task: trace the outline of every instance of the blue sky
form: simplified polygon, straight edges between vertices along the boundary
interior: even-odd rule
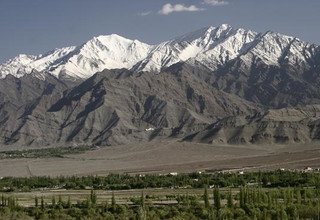
[[[270,30],[296,36],[309,42],[320,44],[320,0],[165,0],[41,0],[0,0],[0,63],[21,53],[30,54],[39,54],[58,47],[78,45],[97,35],[116,33],[131,39],[138,39],[144,42],[152,44],[173,38],[182,34],[208,26],[215,26],[226,23],[236,27],[242,27],[261,32]]]

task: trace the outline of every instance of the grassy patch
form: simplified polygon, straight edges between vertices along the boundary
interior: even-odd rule
[[[66,155],[73,154],[80,154],[93,149],[93,147],[87,146],[82,146],[78,147],[64,147],[54,148],[36,149],[22,150],[6,151],[0,152],[0,159],[9,159],[28,158],[63,158],[65,154]]]

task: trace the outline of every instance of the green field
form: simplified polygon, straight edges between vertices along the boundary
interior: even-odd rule
[[[90,150],[94,149],[93,147],[85,146],[82,146],[78,147],[64,147],[50,148],[36,149],[20,150],[0,151],[0,159],[11,159],[30,158],[62,158],[66,155],[83,153]]]

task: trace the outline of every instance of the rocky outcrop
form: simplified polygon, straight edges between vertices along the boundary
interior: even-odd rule
[[[320,136],[319,124],[320,120],[320,108],[319,104],[314,106],[308,106],[301,108],[287,108],[275,110],[269,110],[261,113],[245,116],[233,116],[224,118],[208,126],[203,130],[190,135],[184,138],[185,141],[192,141],[216,144],[214,143],[235,144],[279,144],[302,143],[308,143],[312,141],[319,140]]]

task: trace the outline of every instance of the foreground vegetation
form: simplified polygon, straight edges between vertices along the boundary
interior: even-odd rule
[[[59,157],[60,158],[64,157],[64,155],[75,154],[80,154],[93,149],[93,147],[87,146],[79,146],[77,147],[66,147],[48,148],[36,149],[20,150],[0,151],[0,159],[8,159],[29,158],[55,158]]]
[[[93,190],[86,200],[73,203],[69,199],[63,200],[62,197],[52,197],[50,202],[45,202],[44,197],[34,197],[34,206],[28,207],[20,206],[18,199],[12,196],[2,196],[0,203],[0,219],[319,219],[320,215],[320,202],[319,204],[320,192],[318,189],[295,188],[265,189],[254,187],[241,187],[239,190],[232,189],[221,191],[217,188],[212,190],[205,188],[202,196],[190,195],[174,195],[164,202],[159,198],[142,194],[139,198],[131,198],[131,202],[126,204],[118,204],[114,196],[108,201],[97,202],[98,197]]]
[[[76,189],[82,189],[91,188],[95,190],[115,190],[134,189],[157,188],[203,188],[206,186],[227,187],[237,187],[250,185],[254,185],[264,187],[307,187],[312,186],[320,189],[320,174],[313,172],[300,172],[282,171],[278,171],[270,172],[257,172],[240,174],[234,173],[197,173],[173,175],[141,175],[111,174],[107,176],[89,176],[79,177],[75,176],[67,177],[41,177],[17,178],[7,177],[0,179],[0,191],[28,191],[41,188]]]
[[[0,187],[3,192],[0,201],[0,219],[320,219],[320,196],[319,173],[311,173],[275,171],[273,172],[263,172],[239,174],[225,174],[221,173],[205,174],[183,174],[175,176],[169,175],[160,176],[154,175],[140,176],[118,175],[114,174],[104,177],[59,177],[55,178],[45,177],[19,178],[4,178],[0,180]],[[91,188],[87,197],[76,201],[65,196],[55,195],[44,197],[35,193],[32,204],[27,205],[23,203],[15,192],[27,190],[33,192],[44,187],[67,189]],[[109,198],[99,198],[99,191],[107,189],[129,189],[141,190],[141,195],[137,197],[131,195],[124,203],[111,192]],[[157,195],[145,194],[144,188],[162,187],[164,191],[168,188],[185,188],[184,194]],[[201,188],[201,194],[195,194],[192,188]]]

